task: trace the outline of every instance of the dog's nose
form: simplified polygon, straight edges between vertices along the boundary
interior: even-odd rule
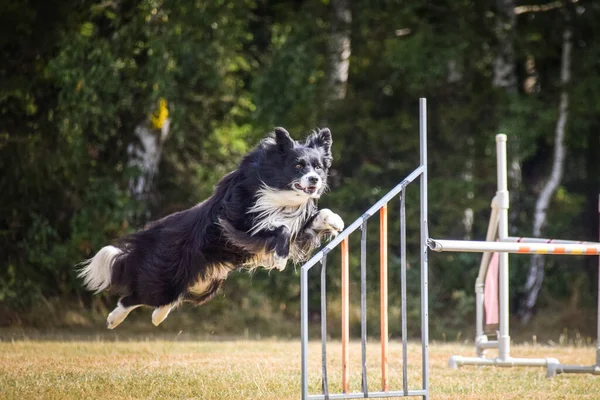
[[[310,176],[308,179],[308,182],[312,185],[317,184],[319,181],[319,177],[314,176]]]

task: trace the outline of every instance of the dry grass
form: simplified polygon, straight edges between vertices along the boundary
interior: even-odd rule
[[[161,398],[234,399],[298,399],[300,383],[300,347],[298,341],[237,341],[151,340],[119,341],[101,339],[94,341],[58,341],[22,340],[0,343],[0,398],[13,399],[138,399]],[[546,379],[544,368],[515,368],[511,369],[466,367],[459,370],[447,369],[446,364],[451,354],[472,355],[472,347],[454,344],[430,344],[430,388],[433,399],[549,399],[600,398],[600,377],[589,375],[561,375],[554,379]],[[513,346],[513,354],[520,356],[553,356],[566,363],[591,365],[594,361],[594,348]],[[330,342],[328,348],[331,393],[340,388],[340,342]],[[390,345],[390,382],[392,389],[401,389],[401,345],[393,341]],[[412,390],[420,387],[420,344],[409,344],[409,385]],[[310,346],[310,386],[313,393],[318,393],[320,386],[320,343],[312,342]],[[379,389],[379,346],[373,343],[368,346],[369,384],[372,389]],[[351,348],[351,390],[358,390],[360,385],[360,344],[355,342]]]

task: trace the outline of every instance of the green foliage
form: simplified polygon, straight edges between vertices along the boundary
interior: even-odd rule
[[[265,54],[260,61],[262,62],[261,68],[253,79],[253,92],[257,103],[256,116],[269,130],[272,126],[283,125],[289,127],[292,132],[296,130],[305,131],[308,127],[317,125],[321,117],[318,107],[313,106],[324,102],[323,86],[326,79],[325,71],[326,65],[328,25],[322,15],[324,10],[321,5],[308,2],[302,6],[302,14],[282,15],[281,21],[275,21],[270,27],[268,34],[270,38]]]
[[[329,1],[272,2],[247,0],[236,2],[143,1],[139,2],[64,1],[58,5],[32,0],[12,2],[0,17],[0,43],[5,61],[0,68],[0,255],[0,324],[14,323],[18,311],[34,309],[40,302],[79,300],[84,307],[100,309],[108,299],[83,293],[73,265],[145,221],[189,206],[209,196],[215,183],[273,126],[286,126],[296,138],[325,121],[334,133],[334,163],[330,193],[320,202],[351,222],[418,165],[418,97],[429,97],[430,235],[436,237],[483,239],[495,186],[494,134],[502,132],[509,134],[510,157],[521,161],[523,181],[512,199],[515,227],[521,236],[530,234],[534,202],[551,163],[560,84],[561,16],[571,15],[574,39],[565,179],[549,208],[548,236],[594,240],[598,234],[596,206],[600,183],[598,119],[600,92],[598,64],[600,45],[593,29],[600,12],[598,4],[583,1],[574,15],[557,11],[519,16],[514,34],[519,93],[507,94],[492,85],[494,62],[499,45],[494,30],[497,21],[496,2],[354,1],[351,5],[351,59],[346,99],[330,102],[328,83],[332,9]],[[268,328],[268,318],[298,319],[299,286],[297,269],[289,268],[281,273],[234,274],[227,282],[223,296],[197,313],[205,320],[229,310],[244,317],[242,323]],[[479,262],[478,255],[435,255],[431,256],[430,296],[433,336],[462,330],[473,309],[473,284]],[[129,166],[127,149],[136,139],[133,130],[155,112],[160,98],[167,101],[171,124],[155,184],[155,196],[147,202],[134,199],[127,185],[139,172]],[[550,260],[542,303],[578,300],[585,305],[594,303],[590,282],[597,281],[592,260]],[[409,315],[412,321],[419,318],[418,229],[418,182],[407,190]],[[378,303],[378,224],[376,215],[368,226],[369,304]],[[398,202],[390,203],[390,286],[399,283]],[[516,290],[523,284],[527,257],[511,258],[511,284]],[[330,254],[328,285],[331,294],[339,289],[339,255]],[[359,233],[351,237],[352,282],[359,281]],[[318,272],[311,279],[311,312],[319,313]],[[535,60],[536,91],[522,90],[529,76],[524,65]],[[391,314],[398,316],[398,291],[390,291]],[[463,222],[466,209],[472,210],[474,223],[470,232]],[[373,317],[369,332],[378,332],[374,308]],[[238,333],[239,322],[223,323]],[[398,317],[391,324],[393,334],[398,333]],[[338,307],[332,295],[330,309]]]

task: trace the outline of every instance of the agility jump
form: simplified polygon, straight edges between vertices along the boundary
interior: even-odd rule
[[[431,250],[437,251],[468,252],[483,252],[478,276],[475,283],[476,303],[476,332],[475,345],[477,357],[452,356],[449,361],[449,367],[456,368],[462,365],[499,366],[503,367],[524,366],[546,366],[548,378],[554,376],[558,373],[590,373],[600,375],[600,288],[598,307],[598,335],[596,347],[596,364],[591,366],[562,365],[556,358],[518,358],[510,356],[509,313],[509,253],[525,254],[572,255],[600,255],[600,243],[579,242],[575,241],[538,238],[508,237],[508,223],[509,193],[507,187],[507,176],[506,135],[500,133],[496,138],[497,160],[497,192],[491,204],[492,210],[485,241],[470,241],[429,239],[428,244]],[[499,317],[499,328],[496,340],[490,341],[484,333],[483,324],[484,304],[489,314],[495,314],[498,308],[484,303],[485,284],[498,285]],[[486,349],[498,349],[498,358],[485,358]],[[494,303],[488,298],[485,302]]]
[[[375,204],[307,262],[301,267],[301,328],[302,400],[373,398],[413,396],[421,396],[425,399],[429,396],[428,381],[428,301],[427,194],[427,149],[426,142],[427,126],[426,99],[421,98],[419,103],[420,117],[420,165],[410,175],[384,196]],[[420,215],[421,329],[422,351],[422,387],[417,390],[408,390],[407,355],[406,286],[406,233],[405,190],[407,186],[420,177]],[[388,338],[387,283],[387,204],[398,195],[400,196],[401,291],[403,360],[402,361],[403,390],[390,390],[388,380],[388,363],[387,342]],[[367,337],[366,324],[366,255],[367,221],[378,212],[380,217],[380,273],[381,295],[380,303],[381,323],[381,371],[382,379],[379,386],[380,390],[369,391],[375,384],[369,383],[366,366],[366,341]],[[342,311],[341,315],[342,333],[342,393],[329,393],[327,362],[326,268],[328,253],[341,243],[341,289]],[[362,230],[361,239],[361,336],[362,356],[361,365],[362,373],[361,392],[350,393],[349,388],[349,349],[349,253],[348,236],[359,228]],[[318,263],[321,263],[321,383],[321,394],[309,394],[308,387],[308,271]]]
[[[307,262],[301,267],[301,391],[303,400],[371,398],[414,396],[429,397],[428,355],[428,251],[475,252],[483,253],[478,277],[475,284],[476,300],[476,337],[475,344],[477,357],[451,356],[449,367],[457,368],[462,365],[499,366],[503,367],[522,366],[546,366],[548,378],[560,373],[585,373],[600,374],[600,281],[598,307],[598,337],[596,351],[596,364],[591,366],[564,365],[554,358],[518,358],[510,356],[509,313],[509,290],[508,253],[523,254],[575,255],[600,255],[600,243],[594,243],[536,238],[517,238],[508,236],[509,193],[507,187],[506,134],[496,135],[497,159],[497,192],[492,202],[492,211],[485,241],[441,240],[428,238],[427,159],[427,122],[426,99],[421,98],[419,102],[420,124],[420,165],[409,175]],[[406,231],[405,188],[420,177],[420,277],[422,364],[422,387],[417,390],[408,390],[407,371],[406,268]],[[402,367],[403,385],[402,390],[390,390],[388,382],[387,325],[387,205],[396,195],[400,197],[401,303],[401,333],[403,353]],[[366,366],[366,252],[367,222],[376,213],[380,214],[381,356],[381,381],[379,390],[370,391]],[[327,362],[327,338],[326,275],[327,255],[340,244],[341,252],[342,387],[343,393],[329,393]],[[361,392],[349,392],[349,349],[349,253],[348,236],[359,228],[362,230],[360,266],[361,270]],[[308,382],[308,270],[321,263],[321,394],[309,394]],[[488,340],[483,330],[484,300],[484,282],[487,278],[492,282],[499,283],[499,329],[496,341]],[[498,349],[498,358],[486,358],[486,349]]]

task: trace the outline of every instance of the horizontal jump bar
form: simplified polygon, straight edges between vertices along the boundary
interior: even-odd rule
[[[559,244],[537,243],[519,243],[499,242],[477,241],[446,240],[428,239],[428,245],[431,250],[439,252],[449,251],[454,252],[501,252],[523,254],[548,254],[571,255],[600,255],[600,244]]]
[[[427,391],[423,390],[409,390],[407,395],[402,391],[374,392],[368,392],[368,398],[385,398],[396,397],[419,396],[426,396],[428,395]],[[362,391],[358,393],[351,393],[329,394],[328,398],[332,400],[337,399],[354,399],[365,398],[365,395]],[[321,394],[319,395],[309,395],[307,400],[324,400],[325,396]]]
[[[380,200],[367,210],[362,216],[358,218],[326,246],[324,247],[310,259],[300,268],[303,270],[308,270],[323,258],[323,254],[330,251],[334,248],[348,236],[362,225],[363,221],[373,215],[382,207],[402,191],[404,187],[413,181],[423,173],[425,167],[421,165],[412,172],[412,173],[380,199]]]
[[[571,244],[600,245],[599,242],[580,241],[557,239],[540,238],[522,237],[508,237],[501,242],[508,242],[531,243],[539,243],[560,244]]]

